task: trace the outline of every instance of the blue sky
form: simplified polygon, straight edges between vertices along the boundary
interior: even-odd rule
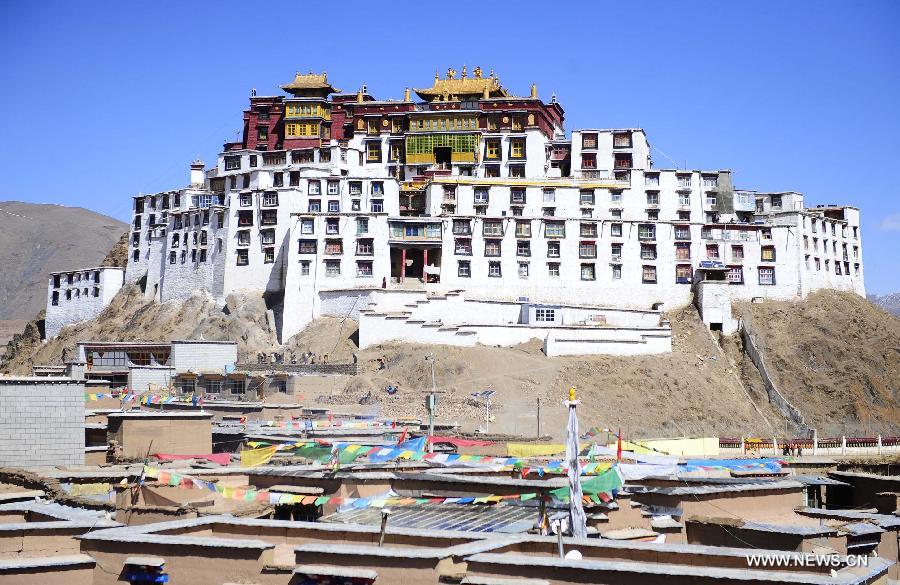
[[[900,290],[900,191],[897,172],[900,149],[900,2],[535,2],[484,2],[475,4],[348,2],[338,4],[218,2],[21,2],[4,2],[0,46],[4,91],[0,92],[2,124],[0,198],[84,206],[128,221],[130,195],[182,186],[187,180],[187,165],[194,156],[212,162],[223,142],[235,138],[251,87],[271,94],[297,70],[327,70],[332,83],[349,92],[364,84],[379,98],[401,98],[404,86],[428,86],[436,69],[482,66],[495,69],[504,85],[523,95],[534,81],[544,99],[555,91],[566,111],[567,127],[642,127],[647,129],[657,166],[686,165],[706,169],[731,168],[739,188],[803,191],[808,204],[847,203],[862,208],[867,289],[876,293]]]

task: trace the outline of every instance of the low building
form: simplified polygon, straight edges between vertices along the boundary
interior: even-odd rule
[[[107,414],[107,437],[110,444],[115,441],[115,458],[134,459],[143,459],[150,453],[163,453],[185,455],[212,453],[212,439],[211,414],[203,412],[119,412]]]
[[[50,273],[48,280],[48,289],[45,322],[45,338],[50,339],[56,336],[64,326],[78,323],[92,319],[99,315],[123,286],[125,269],[113,267],[97,267],[86,269]]]
[[[49,377],[0,378],[0,466],[13,467],[27,467],[73,465],[83,464],[85,447],[84,382],[68,378]]]

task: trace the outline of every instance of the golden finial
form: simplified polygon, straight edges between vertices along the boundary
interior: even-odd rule
[[[495,72],[493,68],[491,68],[490,73],[490,78],[492,78],[492,79],[496,77],[495,74]]]
[[[473,74],[476,79],[481,79],[482,77],[482,69],[480,66],[476,66],[473,70]]]
[[[461,78],[464,79],[468,78],[467,77],[467,68],[465,64],[464,64],[462,68]]]
[[[360,88],[357,93],[357,103],[363,103],[363,92],[362,88]]]
[[[455,79],[457,72],[452,67],[447,69],[447,79],[450,80]]]
[[[482,99],[489,99],[490,96],[488,87],[486,84],[483,89]]]
[[[569,388],[569,401],[573,403],[576,399],[576,388],[577,387],[573,386]]]
[[[322,76],[323,74],[323,80],[326,84],[327,82],[327,71],[323,71]]]
[[[440,79],[439,77],[439,73],[437,69],[436,68],[435,75],[435,82],[436,82]]]
[[[533,98],[537,98],[538,96],[536,83],[531,84],[531,90],[530,97]]]
[[[409,102],[411,101],[411,97],[410,88],[406,86],[404,94],[404,100],[405,102]]]

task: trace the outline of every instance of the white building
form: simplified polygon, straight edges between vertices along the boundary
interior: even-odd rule
[[[221,300],[235,290],[264,292],[279,321],[282,340],[292,336],[320,314],[380,313],[374,293],[379,290],[416,290],[440,296],[456,291],[472,303],[491,301],[539,303],[652,311],[698,301],[710,326],[728,332],[735,326],[730,314],[730,299],[794,299],[824,287],[865,294],[858,209],[846,206],[804,207],[801,193],[763,193],[734,188],[729,170],[656,169],[652,165],[649,143],[642,129],[585,129],[564,135],[562,107],[554,99],[542,103],[534,86],[529,97],[511,97],[495,77],[465,77],[451,71],[431,88],[415,91],[423,100],[377,101],[361,89],[356,95],[336,93],[323,75],[300,75],[284,88],[291,96],[251,96],[242,142],[226,144],[215,166],[204,173],[202,163],[194,162],[188,188],[135,198],[127,282],[146,278],[146,292],[161,300],[182,299],[201,288]],[[461,316],[448,314],[436,318],[458,324]]]
[[[50,339],[55,337],[64,326],[89,320],[98,316],[122,287],[125,272],[122,268],[108,267],[99,267],[72,271],[54,272],[49,275],[45,321],[45,338]]]

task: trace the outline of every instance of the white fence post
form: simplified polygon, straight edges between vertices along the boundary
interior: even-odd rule
[[[846,454],[846,436],[842,436],[841,445],[841,454],[844,455]]]

